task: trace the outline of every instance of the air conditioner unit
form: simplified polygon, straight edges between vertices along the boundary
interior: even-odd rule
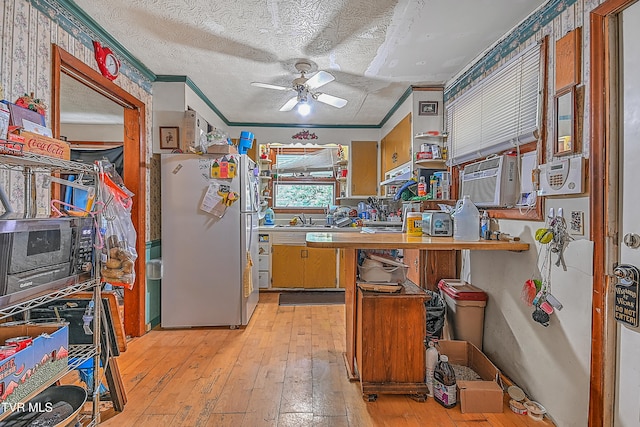
[[[194,110],[187,110],[185,112],[183,124],[184,124],[183,140],[184,149],[190,147],[194,147],[200,145],[200,136],[206,134],[209,130],[209,125],[207,121]]]
[[[470,164],[465,166],[460,178],[461,186],[461,191],[460,198],[468,194],[476,206],[485,207],[504,207],[517,205],[518,191],[517,156],[512,156],[502,155]]]

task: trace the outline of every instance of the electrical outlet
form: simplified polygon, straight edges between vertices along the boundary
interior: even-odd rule
[[[584,211],[571,211],[571,216],[569,224],[569,233],[573,235],[584,235]]]

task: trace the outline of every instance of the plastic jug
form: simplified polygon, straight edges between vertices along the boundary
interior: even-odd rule
[[[428,389],[428,395],[433,397],[433,376],[439,357],[439,353],[435,346],[433,341],[429,341],[427,350],[426,351],[426,381]]]
[[[434,371],[433,378],[434,378],[433,389],[434,399],[439,403],[446,408],[451,408],[455,406],[457,401],[456,379],[454,370],[448,361],[448,355],[441,355]]]
[[[269,207],[265,210],[264,221],[265,225],[274,225],[274,214],[275,216],[273,209],[270,207]]]
[[[454,213],[454,219],[453,236],[455,240],[474,241],[478,241],[480,238],[480,215],[478,209],[473,203],[468,195],[465,195],[462,200],[458,200]]]

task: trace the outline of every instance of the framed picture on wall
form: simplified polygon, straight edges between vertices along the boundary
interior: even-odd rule
[[[419,115],[437,115],[438,113],[438,102],[436,101],[419,101]]]
[[[175,149],[179,148],[179,127],[160,127],[160,136],[159,134],[160,142],[160,149]]]

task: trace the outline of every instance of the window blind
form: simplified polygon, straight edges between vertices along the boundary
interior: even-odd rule
[[[473,88],[447,106],[447,121],[450,145],[449,162],[451,166],[503,151],[521,144],[537,140],[538,136],[541,89],[540,90],[541,72],[541,46],[536,44],[529,47],[510,60]]]

